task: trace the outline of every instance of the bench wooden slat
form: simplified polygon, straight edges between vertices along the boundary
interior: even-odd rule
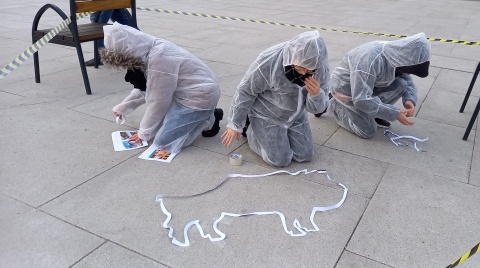
[[[75,1],[77,8],[76,13],[87,12],[103,10],[107,10],[125,8],[130,8],[131,6],[131,0],[118,0],[114,1],[96,0],[79,0]]]
[[[103,26],[109,24],[97,23],[89,23],[85,24],[78,25],[79,39],[80,42],[85,42],[104,37]],[[68,41],[73,41],[73,37],[71,32],[69,28],[66,28],[60,32],[53,38],[56,39]],[[34,32],[35,36],[42,37],[53,29],[42,29]]]

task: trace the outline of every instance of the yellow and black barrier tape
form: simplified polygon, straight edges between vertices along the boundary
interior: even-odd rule
[[[480,251],[480,243],[476,244],[471,250],[466,253],[460,258],[453,263],[446,267],[447,268],[451,268],[455,267],[460,264],[464,262],[466,260],[472,256],[476,253]]]
[[[31,57],[41,48],[47,43],[61,31],[67,27],[71,22],[71,18],[69,17],[62,22],[43,37],[28,48],[19,55],[11,62],[4,67],[0,72],[0,80],[6,77],[10,73],[21,65]],[[76,14],[76,20],[80,19],[90,14],[92,12],[86,12],[84,13],[80,13]]]
[[[261,20],[249,19],[233,17],[217,15],[179,11],[155,8],[141,7],[137,7],[137,9],[147,11],[152,11],[164,13],[193,16],[209,18],[237,21],[266,24],[271,25],[292,27],[299,28],[315,30],[358,34],[379,36],[390,37],[403,38],[407,37],[406,35],[396,34],[391,34],[371,32],[348,30],[333,29],[321,27],[308,26],[295,24],[283,23],[277,22],[273,22]],[[480,42],[450,39],[429,37],[428,40],[433,41],[466,45],[480,45]]]

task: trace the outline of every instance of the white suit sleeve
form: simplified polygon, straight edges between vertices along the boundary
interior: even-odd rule
[[[119,104],[114,107],[113,110],[115,112],[122,115],[128,115],[140,106],[146,102],[145,99],[145,93],[141,91],[138,89],[134,88],[128,96]]]
[[[412,101],[412,102],[416,107],[417,99],[417,88],[412,79],[411,75],[403,74],[403,75],[399,77],[407,81],[407,90],[402,97],[402,102],[404,103],[407,101]]]
[[[390,104],[383,103],[378,96],[373,97],[373,90],[377,76],[380,71],[375,69],[382,67],[376,62],[370,64],[372,60],[364,60],[360,58],[360,65],[358,68],[354,68],[350,69],[353,70],[350,75],[350,79],[352,94],[352,99],[354,107],[355,107],[369,115],[375,118],[380,118],[389,121],[395,121],[398,117],[400,109]],[[366,66],[360,66],[365,63]]]
[[[318,95],[314,96],[307,94],[306,105],[306,110],[311,113],[315,114],[324,112],[327,107],[329,103],[328,94],[328,89],[330,77],[329,72],[329,67],[326,63],[323,68],[323,72],[319,78],[320,86],[320,92]]]
[[[147,108],[141,121],[138,136],[144,140],[149,140],[155,136],[169,108],[173,98],[174,93],[177,87],[178,75],[180,62],[178,60],[166,57],[161,57],[161,60],[157,60],[151,59],[148,68],[147,81],[146,98]]]
[[[256,99],[259,93],[261,93],[266,89],[264,88],[269,88],[268,84],[260,70],[257,70],[248,77],[244,77],[241,83],[238,87],[236,92],[233,98],[229,113],[228,122],[227,127],[241,133],[246,121],[247,116],[250,109],[252,105]]]

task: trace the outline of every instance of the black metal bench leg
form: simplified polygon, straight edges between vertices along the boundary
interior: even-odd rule
[[[473,114],[468,125],[464,135],[463,138],[463,140],[467,140],[472,128],[473,128],[474,123],[478,116],[480,108],[480,98],[477,104]]]
[[[94,41],[94,68],[98,69],[98,60],[99,56],[98,47],[98,40],[94,40],[93,43]]]
[[[480,71],[480,61],[475,71],[469,87],[468,89],[465,97],[460,110],[460,113],[463,113],[470,95],[473,88],[478,75]]]
[[[81,70],[85,86],[87,96],[88,95],[92,95],[88,76],[82,50],[81,45],[77,40],[76,42],[76,48],[79,60]]]
[[[34,58],[34,65],[35,77],[35,81],[36,83],[40,83],[40,76],[39,63],[39,59],[38,52],[39,51],[35,52],[33,56]]]

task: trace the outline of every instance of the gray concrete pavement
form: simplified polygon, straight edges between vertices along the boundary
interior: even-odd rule
[[[480,145],[478,135],[478,119],[467,142],[461,139],[480,95],[480,81],[476,84],[464,114],[457,113],[480,57],[480,47],[433,41],[430,77],[416,80],[419,90],[419,101],[413,128],[393,122],[392,132],[431,138],[422,145],[428,152],[418,153],[411,148],[397,148],[379,132],[370,140],[360,139],[339,127],[328,113],[320,118],[309,116],[315,144],[313,161],[306,163],[292,163],[286,170],[326,168],[333,179],[346,185],[350,190],[344,205],[336,210],[316,214],[315,221],[321,230],[302,237],[290,237],[283,231],[278,217],[271,216],[224,219],[219,228],[228,235],[225,240],[213,243],[201,237],[197,229],[190,230],[191,247],[181,248],[173,245],[161,225],[166,218],[155,199],[157,194],[189,194],[212,188],[229,173],[258,174],[279,170],[266,164],[249,148],[245,138],[228,148],[222,147],[219,136],[212,138],[199,137],[191,147],[185,149],[169,164],[141,160],[136,157],[144,150],[113,152],[111,132],[137,128],[145,107],[134,112],[123,127],[116,124],[110,109],[125,97],[132,87],[123,80],[124,73],[102,67],[98,69],[88,68],[93,95],[86,96],[75,49],[49,44],[40,50],[41,84],[35,84],[32,58],[0,82],[0,126],[3,136],[0,159],[0,267],[290,267],[361,268],[445,267],[480,241]],[[429,37],[480,41],[480,2],[467,0],[371,1],[205,1],[137,0],[137,6],[159,8],[321,27],[409,35],[424,31]],[[222,93],[219,106],[227,112],[236,87],[248,67],[260,52],[269,46],[291,38],[304,30],[299,28],[144,11],[137,12],[139,27],[145,32],[171,41],[189,50],[207,63],[218,77]],[[259,179],[238,179],[209,194],[186,200],[167,200],[165,204],[174,216],[171,223],[180,239],[184,223],[198,218],[206,231],[212,232],[212,224],[222,211],[238,213],[275,210],[284,212],[290,229],[295,218],[308,227],[311,207],[335,204],[342,197],[342,189],[320,176],[306,175],[299,177],[280,175]],[[12,0],[3,0],[0,4],[0,63],[2,67],[31,45],[30,32],[34,15],[46,1],[34,0],[21,4]],[[331,68],[335,68],[345,53],[356,46],[374,40],[392,38],[325,31],[319,31],[327,43]],[[56,26],[62,20],[50,10],[41,21],[41,27]],[[244,166],[230,167],[228,154],[241,153],[245,158]],[[475,255],[459,267],[480,268],[480,256]],[[83,44],[85,60],[93,57],[93,43]],[[68,12],[68,1],[52,0],[56,4]],[[220,128],[225,129],[226,120],[222,120]]]

